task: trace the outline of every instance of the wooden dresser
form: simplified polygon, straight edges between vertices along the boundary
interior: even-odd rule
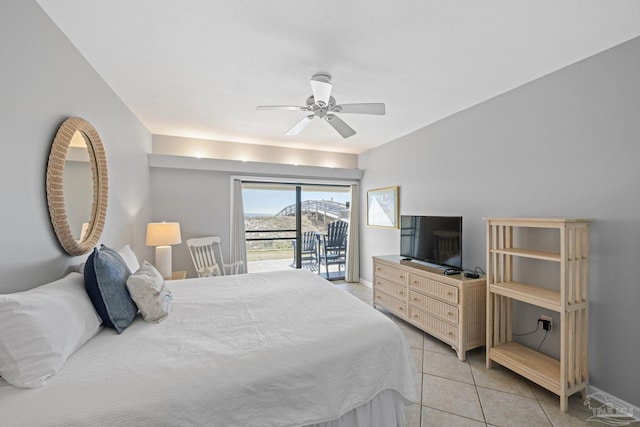
[[[464,361],[468,350],[485,345],[486,278],[475,279],[465,278],[461,275],[445,276],[440,269],[432,268],[416,262],[405,261],[399,256],[373,256],[373,271],[374,307],[382,306],[402,319],[450,345],[457,353],[460,360]]]

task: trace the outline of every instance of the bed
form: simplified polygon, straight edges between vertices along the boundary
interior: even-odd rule
[[[159,324],[147,323],[138,317],[121,335],[106,327],[72,354],[57,374],[49,378],[45,387],[30,389],[17,388],[0,379],[0,417],[3,425],[154,425],[265,426],[394,426],[404,424],[403,404],[418,401],[419,379],[411,353],[398,327],[383,314],[314,274],[303,270],[286,271],[172,281],[168,283],[174,296],[169,316]]]

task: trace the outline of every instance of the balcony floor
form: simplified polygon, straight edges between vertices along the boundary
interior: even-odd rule
[[[248,272],[252,273],[259,272],[263,272],[283,270],[294,268],[292,265],[292,259],[287,258],[283,259],[261,260],[249,261],[247,262]],[[338,269],[338,265],[329,265],[329,280],[344,280],[344,268]],[[318,266],[316,263],[304,262],[302,268],[307,269],[313,272],[317,272]],[[322,272],[321,276],[326,278],[325,268],[321,265]]]

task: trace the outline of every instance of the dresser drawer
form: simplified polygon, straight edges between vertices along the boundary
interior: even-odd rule
[[[424,311],[410,304],[409,309],[409,316],[412,322],[428,333],[456,347],[458,344],[458,328],[449,324],[430,315]]]
[[[374,276],[383,278],[391,282],[403,285],[406,285],[409,274],[402,270],[394,267],[379,263],[374,263]]]
[[[409,291],[409,304],[416,306],[416,308],[422,309],[435,317],[445,320],[456,325],[458,324],[458,308],[449,304],[443,302],[414,291]]]
[[[379,277],[375,278],[374,288],[392,296],[400,300],[405,301],[407,296],[407,289],[406,285],[400,285]]]
[[[447,285],[430,279],[412,274],[409,274],[409,287],[412,289],[436,298],[456,304],[458,303],[458,287]]]
[[[402,301],[376,289],[374,293],[374,304],[383,306],[391,311],[400,315],[403,317],[407,317],[407,304],[403,299]]]

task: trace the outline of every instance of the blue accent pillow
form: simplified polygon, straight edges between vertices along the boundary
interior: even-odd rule
[[[93,305],[106,326],[115,329],[119,334],[133,322],[138,310],[136,304],[132,299],[126,286],[126,281],[131,273],[122,257],[114,250],[102,245],[99,251],[96,247],[86,261],[84,273],[85,279],[85,288]]]

